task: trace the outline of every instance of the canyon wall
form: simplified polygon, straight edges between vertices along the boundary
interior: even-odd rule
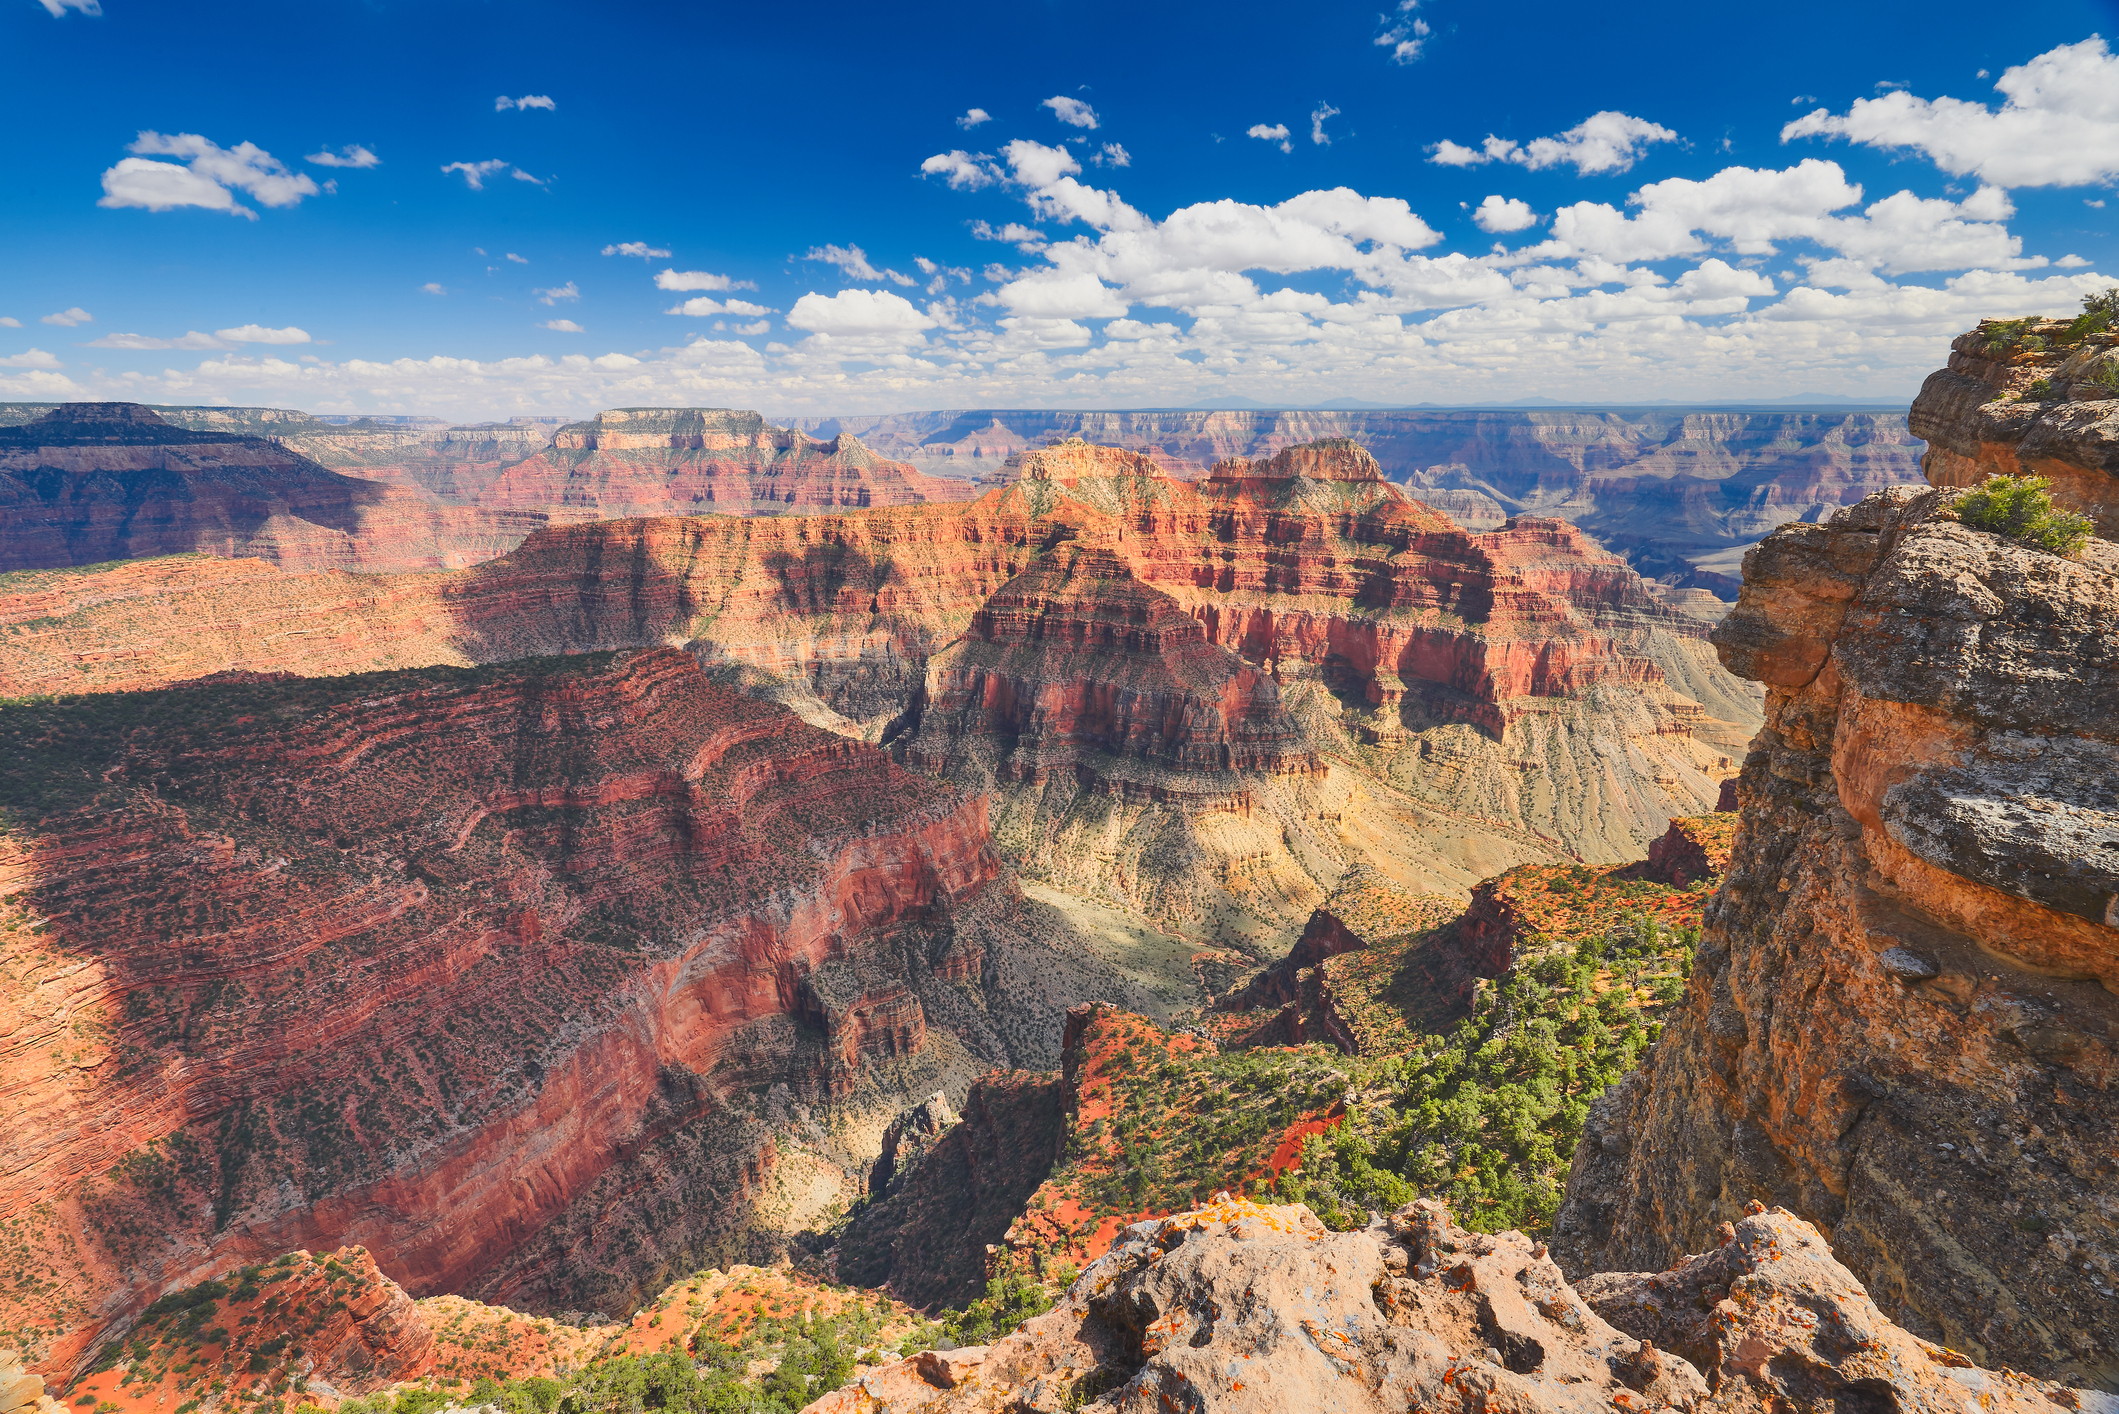
[[[1767,718],[1737,787],[1742,817],[1724,885],[1712,900],[1686,1000],[1642,1070],[1599,1102],[1577,1154],[1553,1244],[1571,1270],[1659,1267],[1708,1243],[1749,1202],[1781,1203],[1810,1219],[1899,1324],[1987,1361],[2108,1388],[2119,1383],[2114,1302],[2119,1300],[2119,1099],[2119,794],[2119,677],[2119,549],[2099,539],[2072,560],[1964,526],[1951,515],[1957,491],[1902,489],[1873,497],[1824,524],[1783,527],[1746,558],[1743,598],[1715,635],[1725,663],[1768,687]],[[2067,426],[2087,414],[2077,405],[2041,409]]]
[[[1912,406],[1909,423],[1930,444],[1922,463],[1928,480],[1936,486],[1972,486],[1992,474],[2039,475],[2051,481],[2056,502],[2091,516],[2101,537],[2119,536],[2119,332],[2070,336],[2070,325],[2057,319],[1987,322],[1954,340],[1947,367],[1930,375]]]
[[[993,1065],[1055,1063],[1061,1013],[1084,997],[1134,993],[1082,947],[1035,933],[990,847],[982,795],[899,767],[874,747],[805,726],[777,706],[716,687],[685,652],[655,649],[478,667],[306,679],[248,672],[172,689],[0,706],[0,1104],[10,1138],[0,1165],[0,1226],[28,1283],[0,1284],[0,1337],[53,1373],[78,1369],[99,1337],[161,1292],[237,1260],[359,1243],[414,1293],[465,1292],[539,1308],[628,1309],[679,1270],[773,1254],[864,1188],[880,1134],[897,1113],[938,1089],[956,1098]]]
[[[65,404],[40,419],[0,429],[0,573],[194,552],[264,560],[286,570],[388,572],[461,567],[503,553],[544,523],[539,514],[439,506],[419,493],[338,474],[264,437],[177,428],[137,404]]]

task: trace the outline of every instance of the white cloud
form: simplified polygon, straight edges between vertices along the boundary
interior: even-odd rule
[[[233,347],[230,342],[199,331],[191,331],[174,338],[163,338],[130,333],[113,333],[88,342],[84,347],[133,351],[156,350],[194,350],[225,349]]]
[[[1537,170],[1572,164],[1580,175],[1623,172],[1631,168],[1653,143],[1679,140],[1676,132],[1652,122],[1615,111],[1601,111],[1559,135],[1534,139],[1526,145],[1489,134],[1478,150],[1447,140],[1435,145],[1428,160],[1433,164],[1466,167],[1501,161]]]
[[[54,369],[64,366],[61,361],[47,351],[31,348],[23,353],[0,358],[0,367]]]
[[[727,275],[698,271],[678,271],[672,268],[667,268],[655,276],[656,288],[667,291],[677,291],[757,289],[755,282],[734,280]]]
[[[982,219],[971,223],[970,231],[975,239],[990,241],[1003,241],[1016,244],[1018,249],[1027,254],[1042,253],[1049,241],[1042,231],[1013,222],[1007,223],[996,229]]]
[[[20,321],[10,316],[0,316],[0,327],[15,328],[22,328]]]
[[[655,248],[645,242],[623,242],[606,245],[600,253],[605,256],[617,255],[647,259],[667,259],[671,254],[671,250]]]
[[[1118,168],[1130,167],[1131,163],[1130,153],[1120,144],[1114,142],[1104,144],[1098,153],[1091,158],[1094,165]]]
[[[957,126],[963,129],[969,130],[991,120],[991,116],[985,109],[974,107],[955,120]]]
[[[527,259],[514,252],[507,252],[504,258],[510,262],[525,265],[530,263]]]
[[[483,190],[485,177],[509,166],[508,161],[501,159],[490,159],[477,162],[456,162],[444,165],[440,169],[444,174],[455,172],[462,174],[470,190]]]
[[[54,18],[61,18],[70,10],[92,17],[98,17],[102,14],[100,0],[40,0],[47,13]]]
[[[715,325],[717,329],[727,327],[730,331],[741,335],[750,336],[762,335],[770,330],[771,326],[769,321],[759,320],[750,324],[730,326]]]
[[[496,98],[494,111],[499,112],[507,111],[511,109],[523,111],[538,109],[549,111],[556,111],[556,103],[551,97],[544,95],[526,95],[519,98],[512,98],[501,96]]]
[[[513,179],[541,186],[547,185],[547,179],[537,177],[517,167],[512,173]]]
[[[1327,102],[1321,102],[1310,114],[1312,143],[1319,145],[1329,145],[1331,139],[1324,131],[1323,124],[1330,118],[1338,115],[1340,111]]]
[[[770,308],[740,300],[717,301],[701,295],[665,310],[666,314],[699,317],[727,314],[754,316],[777,312]]]
[[[1483,231],[1493,234],[1502,234],[1520,231],[1535,225],[1539,219],[1528,203],[1518,199],[1507,199],[1496,194],[1487,196],[1473,214],[1474,223]]]
[[[1431,32],[1430,25],[1411,13],[1418,8],[1419,0],[1401,0],[1396,15],[1384,18],[1384,27],[1373,41],[1375,46],[1390,49],[1392,63],[1409,64],[1418,59]]]
[[[2084,199],[2084,205],[2089,208],[2101,210],[2105,208],[2106,202],[2102,199]]]
[[[570,319],[555,319],[540,323],[537,327],[556,332],[580,334],[588,331]]]
[[[570,280],[566,284],[556,287],[535,289],[531,292],[539,297],[540,302],[550,306],[562,301],[576,301],[581,297],[576,282]]]
[[[913,286],[917,281],[893,269],[877,269],[869,261],[860,246],[843,247],[826,245],[810,249],[803,258],[837,266],[849,280],[876,282],[887,280],[902,286]]]
[[[1099,118],[1090,105],[1079,100],[1065,95],[1058,95],[1045,100],[1039,105],[1052,110],[1056,118],[1064,124],[1087,130],[1093,130],[1099,127]]]
[[[2103,38],[2094,35],[2078,43],[2060,46],[2005,71],[1994,87],[2005,96],[2000,109],[1953,98],[1924,99],[1898,90],[1875,99],[1857,99],[1843,116],[1821,108],[1784,126],[1781,141],[1802,137],[1838,137],[1875,148],[1914,148],[1950,175],[1971,175],[1999,187],[2078,186],[2119,177],[2119,55],[2110,54]]]
[[[197,134],[165,134],[143,129],[127,150],[137,155],[123,159],[102,174],[103,195],[96,204],[108,208],[136,208],[161,212],[187,206],[223,211],[255,220],[257,213],[236,199],[234,192],[245,192],[267,207],[290,207],[320,189],[308,175],[290,172],[268,153],[247,141],[227,150]],[[145,160],[155,156],[177,157],[189,165]]]
[[[294,326],[277,329],[251,324],[242,326],[217,330],[216,337],[230,343],[252,343],[276,345],[306,344],[313,341],[306,331]]]
[[[2084,258],[2072,253],[2062,256],[2053,262],[2056,267],[2067,269],[2082,268],[2088,266],[2091,262]]]
[[[1041,272],[1012,282],[997,291],[997,298],[1015,315],[1043,319],[1105,318],[1122,316],[1127,313],[1127,303],[1091,273],[1060,274]]]
[[[1284,123],[1269,126],[1261,123],[1252,125],[1245,133],[1248,137],[1276,144],[1283,153],[1291,153],[1290,131]]]
[[[343,147],[336,153],[326,149],[307,156],[303,159],[310,164],[334,168],[368,169],[381,165],[379,157],[371,150],[362,145],[352,144]]]
[[[62,327],[76,327],[85,323],[93,322],[94,316],[84,309],[76,306],[65,310],[42,316],[39,322]]]
[[[448,292],[441,284],[434,282],[428,282],[420,287],[421,292],[434,295],[444,295]]]
[[[920,169],[922,176],[943,176],[953,190],[976,190],[1002,181],[1004,175],[989,154],[953,150],[947,153],[936,154],[924,160]]]
[[[798,299],[786,318],[789,326],[826,336],[918,342],[925,330],[936,327],[937,321],[921,312],[903,297],[886,291],[847,289],[829,297],[811,291]]]

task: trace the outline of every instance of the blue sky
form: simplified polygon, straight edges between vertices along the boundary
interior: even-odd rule
[[[2119,276],[2118,3],[2064,0],[2032,6],[1780,4],[1764,19],[1689,5],[1274,5],[753,6],[337,0],[183,7],[128,0],[0,0],[8,193],[0,223],[0,398],[123,397],[487,418],[669,402],[844,413],[942,407],[1175,405],[1234,394],[1274,403],[1770,397],[1807,392],[1906,398],[1976,316],[2066,310]]]

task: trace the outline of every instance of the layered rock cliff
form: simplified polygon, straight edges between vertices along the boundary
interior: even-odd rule
[[[2092,516],[2102,537],[2119,536],[2119,330],[2081,331],[2065,320],[1985,321],[1953,342],[1947,367],[1930,375],[1913,405],[1908,424],[1930,444],[1921,464],[1928,480],[1936,486],[1971,487],[1991,474],[2034,474],[2051,480],[2056,502]]]
[[[850,433],[819,442],[800,432],[769,426],[757,413],[720,409],[629,408],[604,411],[592,420],[559,428],[549,447],[509,467],[478,494],[481,507],[542,510],[557,523],[639,516],[707,513],[746,515],[831,511],[966,499],[977,489],[962,481],[933,477],[873,453]]]
[[[957,1097],[990,1066],[1056,1061],[1059,1011],[1127,985],[1085,952],[1032,936],[987,841],[984,799],[708,681],[690,655],[662,649],[504,665],[310,679],[244,674],[176,689],[0,706],[0,1106],[10,1137],[0,1176],[0,1222],[21,1280],[0,1285],[0,1323],[46,1370],[72,1370],[111,1322],[230,1260],[359,1243],[412,1291],[497,1295],[531,1307],[627,1309],[677,1271],[737,1256],[767,1256],[864,1188],[880,1131],[907,1105],[939,1089]]]
[[[503,553],[543,524],[542,515],[439,507],[420,494],[341,475],[263,437],[179,428],[137,404],[64,404],[38,419],[0,430],[0,572],[56,568],[190,552],[257,558],[290,571],[353,570],[374,573],[461,567]]]
[[[1747,557],[1743,599],[1715,635],[1725,663],[1768,687],[1767,722],[1745,763],[1738,792],[1743,811],[1726,882],[1711,903],[1685,1003],[1641,1073],[1605,1098],[1578,1150],[1554,1244],[1571,1270],[1663,1266],[1754,1200],[1785,1205],[1812,1220],[1900,1325],[1993,1362],[2108,1388],[2119,1383],[2119,1186],[2111,1137],[2119,1131],[2119,798],[2118,549],[2098,539],[2072,561],[1961,525],[1950,514],[1957,492],[1900,490],[1875,496],[1823,525],[1783,527]]]
[[[226,669],[322,672],[664,643],[684,644],[715,674],[834,730],[891,744],[928,766],[978,759],[1003,790],[997,829],[1005,849],[1063,882],[1208,934],[1293,934],[1346,867],[1369,860],[1428,889],[1455,890],[1526,857],[1631,858],[1672,818],[1710,806],[1756,713],[1748,694],[1711,661],[1700,621],[1665,607],[1627,567],[1562,522],[1526,520],[1471,536],[1383,481],[1360,449],[1341,443],[1181,484],[1132,454],[1077,443],[1037,452],[1015,484],[964,507],[906,507],[818,517],[655,519],[550,529],[505,558],[450,577],[303,579],[195,562],[27,578],[7,602],[0,680],[13,693],[156,684]],[[1123,627],[1128,642],[1073,643],[1067,636]]]

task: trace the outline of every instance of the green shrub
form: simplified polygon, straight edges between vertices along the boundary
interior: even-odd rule
[[[2049,479],[2033,476],[2022,478],[1996,475],[1989,478],[1955,505],[1956,516],[1966,525],[2060,555],[2072,556],[2081,550],[2094,529],[2092,522],[2082,514],[2055,509],[2049,494]]]
[[[2041,378],[2033,381],[2028,390],[2028,396],[2034,400],[2046,400],[2056,396],[2056,391],[2048,379]]]

